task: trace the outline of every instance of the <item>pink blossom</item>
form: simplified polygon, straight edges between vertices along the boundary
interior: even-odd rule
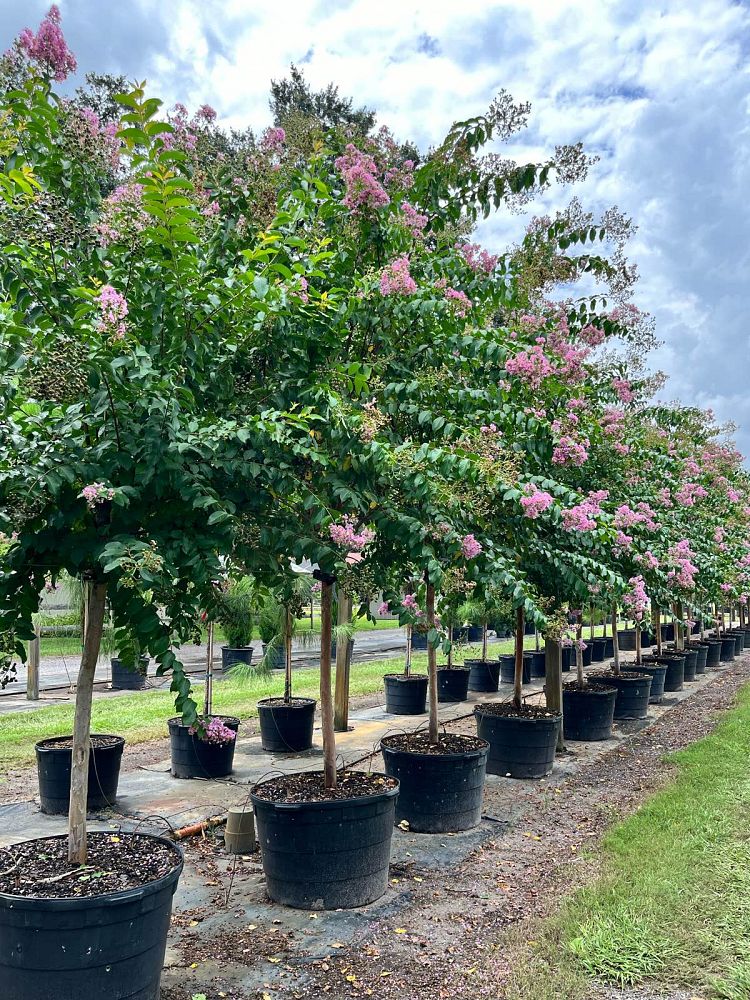
[[[283,147],[286,140],[286,134],[284,129],[280,127],[270,127],[264,131],[261,137],[260,144],[261,149],[265,152],[275,152],[279,150]]]
[[[367,210],[375,210],[388,204],[390,199],[387,193],[376,177],[377,168],[373,157],[363,152],[350,143],[345,148],[344,154],[336,159],[335,166],[344,179],[346,190],[344,204],[355,216]]]
[[[423,232],[428,223],[428,216],[418,213],[407,201],[403,201],[401,205],[402,219],[404,226],[408,229],[412,236],[419,239],[423,237]]]
[[[95,482],[83,487],[79,497],[85,500],[89,509],[94,510],[100,503],[113,500],[115,496],[115,490],[104,483],[100,482]]]
[[[513,357],[507,359],[505,363],[505,369],[510,375],[514,375],[526,382],[534,389],[538,389],[541,385],[542,381],[554,372],[554,368],[550,360],[545,354],[540,344],[520,352]]]
[[[349,515],[345,515],[341,524],[333,523],[329,526],[329,534],[334,543],[348,550],[347,563],[353,553],[360,553],[375,539],[375,532],[368,528],[362,528],[360,532],[356,530],[353,518]]]
[[[699,484],[691,482],[684,482],[676,492],[675,497],[679,504],[686,507],[692,507],[697,500],[705,498],[708,494],[706,489]]]
[[[531,519],[535,519],[552,505],[554,501],[552,495],[547,492],[540,490],[533,484],[528,484],[525,489],[527,495],[522,497],[520,501],[525,516]]]
[[[632,390],[630,381],[622,378],[613,378],[611,383],[619,399],[625,404],[632,402],[634,398],[634,394]]]
[[[477,272],[481,271],[487,274],[491,274],[494,270],[498,260],[498,256],[491,255],[478,244],[461,244],[457,243],[455,246],[462,256],[472,271]]]
[[[461,540],[461,547],[463,555],[467,559],[472,559],[479,555],[483,550],[482,546],[475,538],[473,534],[468,534]]]
[[[389,603],[386,600],[379,605],[378,612],[379,615],[383,616],[390,613]]]
[[[472,302],[464,292],[448,286],[444,293],[446,299],[452,304],[457,315],[464,318],[472,307]]]
[[[658,559],[649,549],[644,553],[635,555],[634,560],[648,570],[657,570],[660,564]]]
[[[553,450],[552,459],[553,464],[562,465],[571,465],[579,467],[583,465],[588,458],[588,441],[586,440],[580,442],[566,434],[558,441]]]
[[[150,218],[143,207],[142,188],[138,183],[129,183],[119,186],[103,201],[100,219],[94,226],[103,247],[118,242],[132,242],[150,223]]]
[[[596,516],[601,513],[601,509],[597,503],[589,499],[573,507],[562,512],[563,525],[566,530],[571,531],[585,532],[594,530],[597,526]]]
[[[623,604],[630,612],[630,617],[637,621],[642,621],[649,605],[649,600],[645,588],[645,582],[642,576],[638,575],[629,579],[629,584],[631,588],[623,597]]]
[[[57,82],[63,82],[69,74],[77,70],[77,60],[68,47],[60,26],[60,13],[57,5],[52,5],[41,23],[36,36],[30,28],[25,28],[18,37],[18,45],[27,58],[39,64],[41,68]]]
[[[97,297],[100,310],[100,318],[96,329],[114,340],[120,340],[124,338],[126,333],[126,318],[128,314],[128,306],[125,297],[110,285],[103,285]]]
[[[735,503],[740,501],[741,497],[739,493],[733,488],[728,488],[726,492],[727,497],[731,502]]]
[[[193,726],[189,728],[190,735],[196,735],[204,742],[216,745],[225,744],[236,739],[236,732],[224,724],[222,719],[214,716],[209,722],[201,731],[200,727]]]
[[[415,611],[419,611],[418,606],[416,598],[414,594],[405,594],[402,600],[402,606],[408,610]]]
[[[201,213],[204,217],[211,218],[220,214],[220,206],[218,201],[214,200],[208,203]]]
[[[606,336],[603,330],[589,323],[581,329],[578,335],[580,339],[590,347],[594,347],[598,346],[605,340]]]
[[[417,291],[417,285],[410,273],[410,261],[408,256],[404,255],[395,260],[383,270],[380,279],[380,290],[382,295],[411,295]]]

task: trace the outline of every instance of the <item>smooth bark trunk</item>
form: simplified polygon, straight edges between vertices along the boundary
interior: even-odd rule
[[[68,856],[71,864],[84,865],[87,859],[87,837],[86,814],[90,745],[91,710],[95,672],[101,644],[104,622],[107,585],[100,582],[85,582],[86,606],[84,643],[77,685],[73,737],[69,816],[68,821]]]
[[[482,626],[482,649],[481,658],[483,662],[487,662],[488,650],[488,626],[485,621]]]
[[[583,654],[581,646],[583,631],[582,613],[578,617],[576,629],[576,661],[577,681],[579,688],[583,688],[586,682],[585,680],[583,662]]]
[[[334,721],[335,731],[344,732],[348,730],[348,722],[351,654],[350,650],[351,640],[348,635],[343,639],[337,634],[336,672],[335,691],[335,712]],[[339,591],[338,598],[338,626],[349,625],[351,621],[353,598],[343,591]]]
[[[204,716],[210,716],[212,709],[213,681],[214,632],[214,622],[208,622],[207,629],[207,643],[206,666],[204,693]]]
[[[437,648],[428,640],[427,656],[428,668],[429,714],[429,742],[431,746],[437,746],[439,739],[438,693],[437,686]],[[426,608],[428,632],[435,628],[435,592],[433,584],[428,579],[426,586]]]
[[[620,657],[618,643],[618,613],[617,604],[615,603],[612,607],[612,617],[611,621],[612,627],[613,646],[614,658],[614,672],[619,675],[620,671]]]
[[[285,680],[284,697],[284,702],[288,704],[291,700],[292,696],[292,635],[293,627],[291,610],[288,606],[285,610],[284,629]]]
[[[522,701],[523,669],[523,656],[524,630],[525,620],[523,607],[519,607],[516,613],[515,654],[515,663],[513,693],[513,705],[520,709]]]

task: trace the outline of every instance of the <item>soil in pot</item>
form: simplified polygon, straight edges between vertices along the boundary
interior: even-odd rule
[[[252,788],[251,793],[268,895],[277,903],[308,910],[350,908],[366,905],[382,896],[388,885],[390,853],[399,785],[397,780],[387,775],[348,771],[339,774],[336,790],[325,789],[322,772],[305,772],[274,778]]]
[[[111,661],[111,690],[143,690],[146,686],[149,661],[148,657],[141,657],[137,668],[131,669],[125,666],[119,658],[113,657]]]
[[[465,664],[470,670],[468,689],[474,692],[497,692],[500,678],[500,661],[486,661],[479,659],[465,659]]]
[[[216,778],[228,776],[232,771],[236,739],[217,744],[200,739],[197,734],[191,732],[191,727],[185,726],[180,717],[169,719],[168,723],[170,739],[172,775],[177,778]],[[217,718],[236,734],[240,723],[239,719],[233,717],[211,716],[211,720]]]
[[[72,737],[55,737],[37,742],[35,747],[40,796],[40,808],[43,813],[56,815],[68,813],[70,792],[72,749]],[[92,734],[88,776],[87,811],[91,812],[115,806],[121,761],[125,739],[116,735]]]
[[[614,687],[598,684],[587,684],[581,689],[576,682],[568,682],[563,687],[563,730],[565,739],[580,741],[598,741],[610,739],[617,691]]]
[[[598,672],[589,675],[589,680],[596,683],[616,687],[617,695],[614,711],[614,719],[641,719],[647,716],[652,680],[649,674],[624,671],[619,674],[610,671]]]
[[[384,678],[386,701],[386,711],[391,714],[404,715],[417,715],[425,713],[428,682],[428,675],[412,674],[408,676],[404,674],[386,674]]]
[[[299,753],[309,750],[312,746],[316,700],[308,698],[292,698],[288,703],[282,698],[268,698],[260,700],[257,704],[260,727],[262,748],[266,751],[277,753]]]
[[[467,700],[470,668],[465,666],[455,666],[450,668],[442,667],[437,670],[438,698],[439,703],[458,703]]]
[[[474,708],[479,738],[486,739],[490,746],[487,764],[487,772],[516,778],[542,778],[552,771],[558,734],[562,719],[562,715],[549,712],[544,707],[533,705],[524,705],[519,709],[507,702],[488,702]]]
[[[504,654],[499,657],[500,667],[500,678],[503,683],[511,684],[514,682],[515,668],[515,656],[512,654]],[[528,684],[531,680],[531,673],[532,659],[530,654],[523,654],[522,684]]]
[[[529,654],[531,658],[531,677],[534,678],[546,677],[546,653],[541,649],[540,651],[534,651]]]
[[[405,820],[412,831],[432,833],[464,831],[477,826],[481,820],[482,802],[489,745],[484,739],[458,734],[442,734],[436,746],[430,746],[427,734],[421,732],[386,736],[380,741],[386,774],[399,780],[400,784],[394,822],[399,823]]]
[[[222,644],[221,648],[222,658],[222,667],[225,671],[237,664],[251,665],[253,656],[253,647],[249,646],[241,647],[230,647]]]
[[[88,837],[89,847],[87,866],[77,869],[67,861],[67,837],[52,837],[21,843],[0,851],[0,979],[4,995],[15,1000],[96,1000],[112,997],[158,1000],[173,896],[183,865],[181,850],[165,839],[141,834],[91,832]]]

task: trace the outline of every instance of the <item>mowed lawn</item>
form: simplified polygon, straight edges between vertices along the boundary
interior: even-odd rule
[[[671,996],[672,989],[684,988],[698,1000],[747,1000],[750,996],[750,689],[748,685],[712,734],[670,758],[679,768],[674,782],[648,800],[632,817],[614,827],[604,840],[601,876],[592,885],[574,894],[534,937],[525,962],[517,969],[509,1000],[533,997],[537,1000],[587,1000],[593,976],[615,986],[632,986],[647,982]]]

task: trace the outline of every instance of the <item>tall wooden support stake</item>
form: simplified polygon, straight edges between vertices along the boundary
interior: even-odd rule
[[[614,663],[614,670],[616,674],[620,674],[620,664],[618,628],[618,612],[617,603],[615,602],[612,607],[612,631],[613,641]]]
[[[545,641],[545,698],[547,709],[551,712],[562,714],[563,707],[562,698],[562,652],[560,640],[547,637]],[[565,748],[562,724],[558,733],[557,752],[563,752]]]
[[[429,715],[429,742],[431,746],[436,746],[439,741],[439,725],[437,679],[437,651],[435,646],[428,641],[427,653],[428,667]],[[435,592],[434,585],[428,579],[426,586],[426,609],[428,632],[435,628]]]
[[[525,621],[523,605],[516,610],[515,653],[513,699],[513,703],[515,707],[520,708],[522,703],[523,665],[524,639]]]
[[[337,635],[334,724],[336,732],[347,732],[348,726],[351,653],[352,640],[347,636],[343,639]],[[351,619],[353,602],[352,597],[346,594],[343,590],[339,590],[337,624],[341,626],[349,624]]]
[[[321,603],[321,641],[320,664],[320,697],[323,743],[325,788],[332,789],[336,787],[336,756],[333,703],[331,687],[332,606],[333,602],[333,580],[327,577],[322,580]]]
[[[27,700],[39,700],[39,678],[40,656],[40,625],[35,625],[35,638],[29,642],[27,674]]]
[[[214,637],[214,622],[208,622],[207,629],[207,647],[204,698],[204,716],[209,716],[212,712],[213,682]]]

